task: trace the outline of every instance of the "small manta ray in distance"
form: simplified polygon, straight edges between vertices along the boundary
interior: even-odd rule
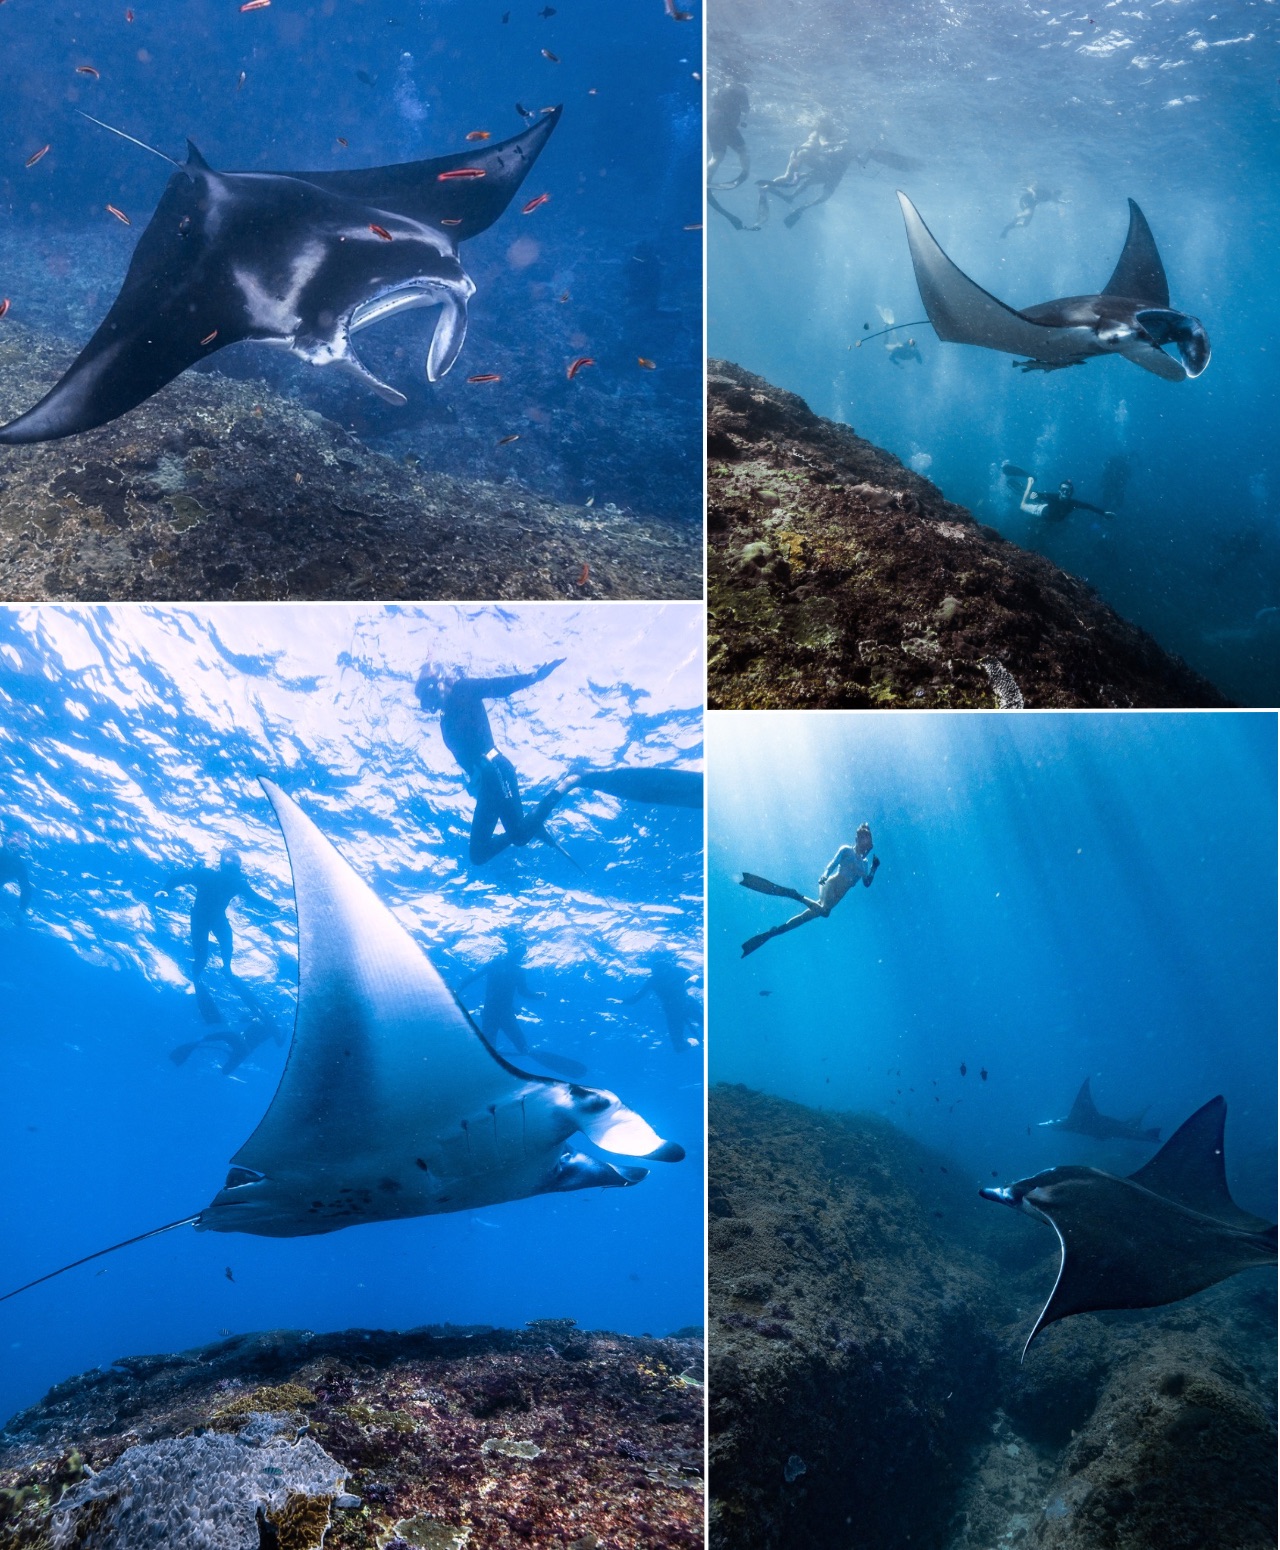
[[[191,366],[230,344],[249,340],[286,349],[312,365],[342,368],[394,406],[406,404],[407,396],[371,375],[351,348],[351,334],[410,307],[440,307],[425,369],[432,383],[449,372],[463,346],[474,284],[459,261],[457,245],[489,228],[505,211],[561,118],[559,106],[509,140],[450,156],[363,170],[286,173],[215,172],[191,142],[182,165],[144,145],[177,168],[138,242],[121,290],[102,323],[59,382],[31,409],[0,429],[0,444],[24,444],[67,437],[101,426],[135,408]]]
[[[1130,1119],[1119,1119],[1099,1113],[1091,1096],[1090,1079],[1086,1077],[1066,1118],[1040,1122],[1041,1128],[1052,1128],[1081,1134],[1097,1140],[1119,1139],[1140,1142],[1160,1142],[1160,1128],[1142,1128],[1142,1121],[1147,1111],[1145,1108]]]
[[[636,1185],[649,1173],[634,1161],[618,1162],[565,1145],[580,1132],[601,1152],[644,1161],[679,1162],[684,1148],[661,1137],[611,1092],[526,1072],[489,1045],[415,941],[290,797],[265,778],[262,783],[283,832],[293,873],[299,936],[299,988],[293,1041],[281,1083],[261,1123],[233,1159],[224,1186],[204,1210],[85,1257],[0,1296],[0,1301],[118,1248],[182,1227],[280,1237],[321,1234],[369,1222],[478,1209],[539,1194]]]
[[[1191,315],[1172,309],[1165,271],[1147,221],[1132,198],[1127,239],[1114,272],[1100,293],[1052,300],[1017,311],[974,283],[947,257],[906,195],[899,193],[915,275],[928,320],[941,340],[975,345],[1030,358],[1018,363],[1024,371],[1050,371],[1081,364],[1095,355],[1118,354],[1166,380],[1181,381],[1201,375],[1210,360],[1210,342],[1202,322]],[[1173,344],[1182,361],[1165,354],[1163,346]]]
[[[1069,1165],[1053,1168],[1003,1188],[983,1187],[981,1197],[1008,1205],[1054,1227],[1062,1254],[1056,1284],[1023,1348],[1023,1359],[1034,1337],[1050,1323],[1082,1312],[1148,1308],[1179,1301],[1247,1269],[1277,1262],[1277,1227],[1242,1210],[1230,1197],[1224,1163],[1225,1098],[1217,1096],[1190,1117],[1147,1164],[1128,1177],[1118,1177],[1090,1167]]]

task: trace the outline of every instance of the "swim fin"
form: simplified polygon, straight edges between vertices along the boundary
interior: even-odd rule
[[[784,225],[788,228],[793,228],[798,222],[807,206],[795,210],[786,215],[784,219]]]
[[[744,872],[739,879],[741,885],[758,892],[770,895],[788,898],[802,904],[809,904],[808,899],[798,891],[772,882],[758,875]]]
[[[1011,480],[1023,481],[1033,477],[1031,472],[1011,463],[1007,462],[1002,465],[1002,471],[1005,477]]]
[[[575,786],[613,795],[621,799],[655,804],[700,809],[703,802],[703,777],[700,772],[667,768],[647,768],[623,767],[607,771],[588,771],[573,777]]]
[[[772,929],[751,937],[743,943],[741,956],[744,958],[757,950],[776,934]]]
[[[183,1065],[203,1040],[198,1040],[181,1045],[170,1051],[170,1059],[177,1065]]]

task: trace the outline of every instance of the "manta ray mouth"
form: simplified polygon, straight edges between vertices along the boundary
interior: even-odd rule
[[[1148,308],[1136,312],[1135,319],[1154,345],[1160,348],[1169,344],[1175,344],[1189,379],[1198,377],[1208,365],[1212,353],[1206,329],[1198,318],[1169,309]]]
[[[445,376],[455,363],[465,342],[468,320],[468,304],[475,291],[474,283],[464,272],[456,279],[444,280],[436,279],[418,280],[389,290],[355,306],[346,318],[346,330],[349,335],[402,311],[417,307],[438,306],[439,310],[426,363],[426,374],[430,382],[435,383]]]

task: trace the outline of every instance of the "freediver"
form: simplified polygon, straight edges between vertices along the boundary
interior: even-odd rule
[[[481,1031],[488,1041],[496,1047],[499,1035],[504,1034],[516,1051],[522,1054],[531,1053],[517,1014],[517,1000],[545,1000],[547,992],[534,989],[529,984],[524,966],[527,950],[525,942],[519,936],[508,939],[503,955],[475,971],[459,986],[460,992],[482,977],[485,981],[484,1001],[479,1019]]]
[[[793,227],[807,210],[826,201],[834,194],[855,156],[847,138],[838,138],[835,125],[829,117],[823,116],[807,139],[791,153],[785,172],[779,178],[758,181],[759,199],[756,227],[747,229],[759,229],[768,221],[770,196],[777,197],[792,205],[802,193],[816,188],[818,196],[792,209],[783,222],[788,227]]]
[[[272,909],[272,902],[253,888],[244,875],[240,856],[234,848],[227,847],[222,850],[218,869],[201,866],[172,872],[161,886],[160,892],[191,884],[195,889],[190,918],[191,943],[193,963],[192,982],[199,991],[202,974],[208,963],[210,939],[217,940],[225,970],[234,979],[232,968],[233,934],[226,912],[232,900],[238,897],[246,903]],[[207,1020],[218,1021],[216,1010],[210,1016],[210,1005],[202,1001],[201,1009]]]
[[[686,1028],[701,1029],[703,1022],[702,1008],[691,992],[690,977],[674,958],[664,955],[651,960],[648,977],[632,995],[623,998],[622,1005],[635,1005],[648,995],[653,995],[659,1004],[673,1049],[679,1052],[686,1050],[691,1042],[686,1036]]]
[[[0,889],[11,883],[18,888],[18,908],[20,912],[29,910],[32,896],[32,888],[29,869],[20,838],[15,835],[9,835],[0,849]]]
[[[908,361],[923,362],[914,338],[910,338],[905,342],[895,342],[887,345],[886,350],[892,363],[896,366],[900,366]]]
[[[746,88],[739,83],[731,81],[717,89],[709,101],[706,119],[706,130],[709,153],[706,175],[709,204],[729,221],[735,230],[744,230],[744,223],[738,216],[727,209],[715,198],[715,191],[727,191],[738,187],[748,179],[750,171],[750,158],[741,127],[749,112],[750,104]],[[730,150],[735,154],[739,168],[737,175],[728,182],[715,182],[716,176]]]
[[[1063,202],[1061,194],[1050,190],[1041,191],[1039,185],[1031,183],[1019,195],[1018,212],[1014,218],[1001,232],[1001,237],[1005,239],[1012,230],[1025,228],[1030,223],[1037,207],[1042,204],[1059,204]]]
[[[509,846],[524,846],[537,838],[554,845],[544,826],[546,817],[567,791],[557,784],[528,814],[524,809],[517,772],[511,761],[497,749],[484,702],[488,699],[505,699],[546,679],[565,659],[547,662],[530,673],[480,679],[452,675],[430,663],[423,665],[414,690],[424,714],[439,713],[443,742],[457,762],[476,801],[470,836],[470,860],[477,864],[490,860]],[[500,823],[504,832],[500,838],[496,832]]]
[[[1015,483],[1025,480],[1019,509],[1028,515],[1050,522],[1063,522],[1077,510],[1083,510],[1114,519],[1115,513],[1074,497],[1074,484],[1070,479],[1061,481],[1056,492],[1039,491],[1034,488],[1035,476],[1007,462],[1002,468],[1006,478]]]
[[[792,899],[806,906],[804,910],[781,924],[748,939],[742,946],[743,958],[754,952],[770,939],[795,929],[817,918],[827,918],[846,893],[860,882],[869,889],[880,864],[879,858],[872,855],[873,841],[869,826],[865,822],[858,827],[853,846],[841,846],[819,880],[817,900],[811,899],[797,891],[750,873],[743,873],[739,884],[755,891]]]
[[[193,1053],[203,1047],[223,1046],[227,1054],[220,1067],[221,1074],[229,1076],[262,1045],[269,1040],[278,1045],[283,1044],[283,1034],[265,1019],[253,1018],[241,1029],[222,1028],[199,1039],[181,1045],[170,1051],[170,1058],[177,1065],[185,1064]]]

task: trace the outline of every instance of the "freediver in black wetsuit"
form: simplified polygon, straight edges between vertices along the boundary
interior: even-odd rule
[[[15,836],[9,836],[0,850],[0,889],[13,882],[18,888],[18,908],[20,912],[29,910],[32,896],[32,888],[28,864],[20,843]]]
[[[464,981],[460,989],[464,990],[481,977],[485,978],[485,997],[479,1020],[481,1030],[487,1040],[496,1046],[500,1035],[505,1035],[517,1052],[528,1055],[529,1047],[517,1014],[517,1000],[544,1000],[547,993],[530,987],[524,966],[527,950],[525,943],[520,938],[512,938],[502,956],[477,970]]]
[[[648,995],[653,995],[659,1004],[673,1049],[679,1052],[686,1050],[690,1042],[684,1030],[691,1028],[700,1032],[704,1021],[701,1006],[691,993],[690,976],[673,958],[664,956],[656,959],[651,963],[648,977],[638,990],[623,999],[622,1005],[635,1005]]]
[[[1019,197],[1018,212],[1014,218],[1001,232],[1001,237],[1006,238],[1012,230],[1025,228],[1031,222],[1036,208],[1042,204],[1062,204],[1062,194],[1047,190],[1042,191],[1037,184],[1032,183],[1023,190]]]
[[[707,111],[706,126],[709,154],[706,177],[709,205],[727,219],[735,230],[744,230],[744,222],[715,198],[715,192],[737,188],[746,181],[750,172],[750,156],[741,127],[749,112],[750,105],[746,87],[731,81],[712,94]],[[730,150],[735,154],[739,167],[737,175],[727,182],[715,182],[716,175]]]
[[[283,1041],[283,1034],[264,1019],[255,1018],[238,1030],[226,1028],[177,1047],[170,1052],[170,1058],[177,1065],[183,1065],[197,1049],[222,1045],[227,1055],[220,1066],[221,1074],[229,1076],[262,1045],[270,1040],[279,1046]]]
[[[1050,522],[1063,522],[1077,510],[1083,510],[1114,519],[1115,513],[1074,497],[1074,486],[1071,480],[1063,480],[1055,493],[1035,490],[1035,475],[1006,462],[1003,466],[1005,477],[1016,486],[1020,482],[1025,481],[1019,509],[1029,515]]]
[[[225,969],[232,977],[233,934],[226,912],[232,900],[238,897],[248,903],[272,909],[271,901],[254,889],[244,875],[239,854],[229,846],[222,851],[218,869],[202,866],[172,872],[162,885],[162,891],[192,884],[195,891],[190,917],[193,966],[192,983],[198,987],[209,956],[210,938],[217,942]],[[219,1021],[216,1012],[210,1017],[209,1008],[202,1002],[202,1010],[209,1021]]]
[[[809,137],[791,153],[786,170],[776,179],[759,181],[757,185],[760,191],[756,230],[768,221],[770,196],[775,197],[793,205],[802,194],[817,189],[817,196],[791,209],[783,223],[788,227],[794,227],[805,211],[828,200],[835,192],[856,155],[846,138],[840,138],[832,120],[824,116]]]
[[[880,864],[879,858],[872,855],[873,843],[869,826],[864,823],[857,830],[854,846],[842,845],[819,879],[818,899],[812,899],[791,888],[773,883],[755,874],[744,873],[739,880],[741,885],[758,892],[789,898],[804,905],[805,909],[781,924],[749,938],[742,946],[742,957],[750,955],[772,938],[791,931],[817,918],[826,918],[847,893],[860,882],[869,889]]]

